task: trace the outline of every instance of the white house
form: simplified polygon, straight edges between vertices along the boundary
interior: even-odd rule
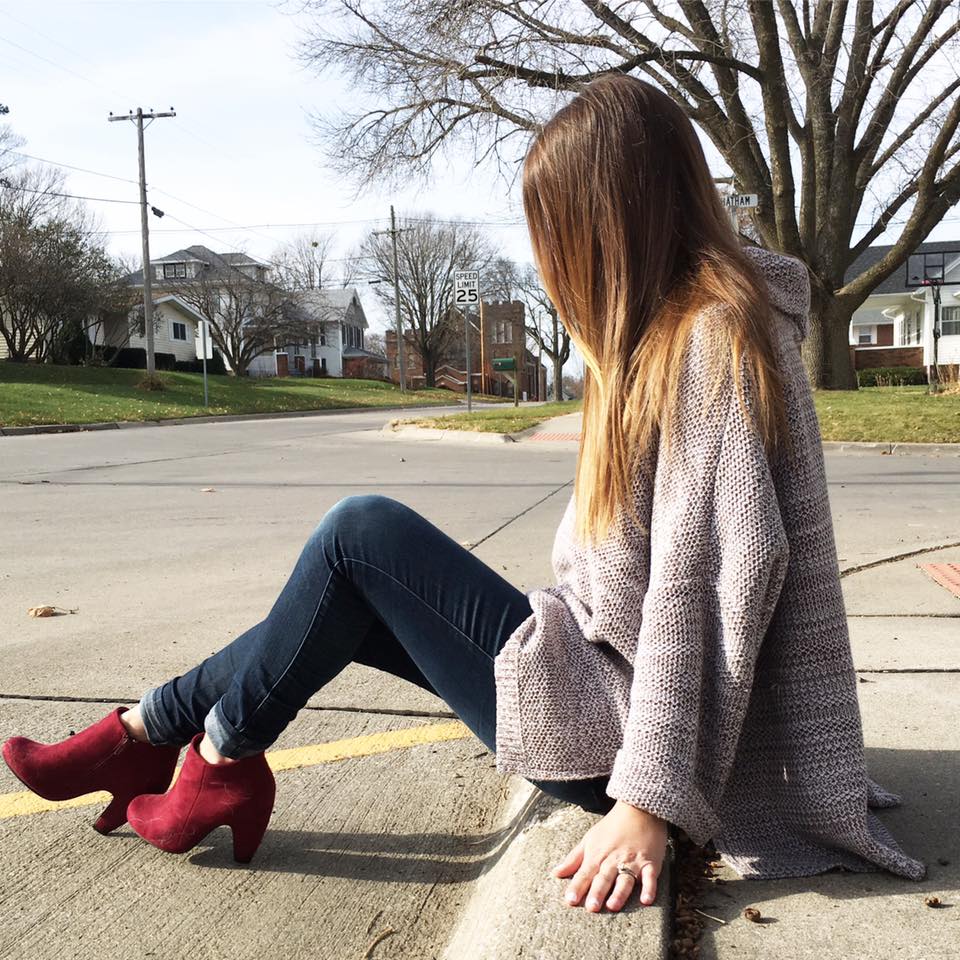
[[[251,374],[262,376],[315,375],[344,376],[344,363],[352,358],[365,356],[382,360],[384,367],[387,359],[364,349],[364,331],[370,327],[356,287],[295,291],[291,296],[306,319],[317,323],[319,335],[309,342],[281,345],[272,353],[264,354],[252,362],[250,369]]]
[[[318,335],[308,342],[276,345],[275,349],[256,357],[248,367],[251,376],[344,376],[344,362],[354,357],[367,357],[387,363],[385,359],[364,349],[363,338],[368,322],[356,288],[349,288],[297,291],[290,293],[292,302],[306,320],[316,324]],[[201,245],[195,245],[151,261],[155,319],[154,345],[156,353],[172,353],[180,360],[196,359],[196,342],[202,315],[176,294],[176,287],[206,271],[239,271],[252,279],[270,281],[270,266],[238,252],[218,254]],[[130,330],[127,321],[115,320],[104,326],[95,342],[117,346],[146,347],[144,328]],[[128,276],[128,283],[142,287],[142,270]]]
[[[928,366],[933,364],[934,292],[932,286],[915,286],[925,275],[939,275],[944,279],[940,288],[940,334],[937,359],[940,365],[960,364],[960,241],[921,243],[902,267],[876,287],[864,303],[854,312],[850,325],[849,343],[855,347],[857,368],[900,366]],[[845,279],[850,280],[878,261],[890,250],[891,246],[871,246],[848,269]]]

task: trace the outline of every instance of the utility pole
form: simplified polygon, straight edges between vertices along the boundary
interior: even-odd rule
[[[485,338],[484,317],[484,306],[481,294],[479,305],[479,328],[480,350],[480,392],[482,396],[488,392],[486,373]]]
[[[558,313],[554,307],[550,312],[552,319],[553,344],[554,356],[554,399],[557,401],[563,401],[562,384],[562,367],[559,362],[560,352],[560,338],[558,326]]]
[[[537,364],[537,400],[542,401],[543,399],[541,386],[543,378],[542,371],[543,340],[543,336],[540,324],[540,319],[539,315],[536,319],[538,353]]]
[[[400,387],[401,393],[405,393],[406,388],[405,379],[405,363],[401,324],[398,259],[397,234],[403,230],[397,230],[394,207],[392,204],[390,208],[391,226],[389,230],[379,231],[374,231],[374,236],[390,232],[392,239],[393,275],[395,299],[395,322],[397,342]]]
[[[150,272],[149,233],[145,169],[144,132],[144,121],[177,116],[172,107],[166,112],[144,112],[139,106],[134,114],[132,110],[126,116],[109,113],[108,122],[129,120],[136,123],[138,138],[139,184],[140,192],[142,247],[144,304],[144,320],[147,345],[146,352],[146,367],[148,376],[155,373],[152,279]]]

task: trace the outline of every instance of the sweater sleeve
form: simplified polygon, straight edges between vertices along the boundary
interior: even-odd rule
[[[754,406],[749,382],[745,378],[746,411],[739,402],[731,378],[719,400],[705,415],[701,409],[703,377],[696,374],[696,355],[681,378],[681,398],[671,431],[670,451],[657,454],[650,516],[650,578],[645,592],[623,741],[616,755],[606,794],[653,813],[684,829],[694,842],[702,844],[720,831],[715,809],[731,769],[752,686],[754,665],[786,575],[789,549],[767,456],[749,412]],[[700,747],[708,739],[712,750]]]

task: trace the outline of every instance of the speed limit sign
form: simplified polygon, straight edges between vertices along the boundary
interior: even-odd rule
[[[456,305],[461,306],[475,305],[479,303],[479,271],[456,271],[454,275],[454,301]]]

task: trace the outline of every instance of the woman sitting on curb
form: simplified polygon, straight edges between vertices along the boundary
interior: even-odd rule
[[[94,826],[105,833],[125,823],[160,850],[185,853],[219,824],[232,826],[235,859],[248,863],[261,841],[272,812],[276,784],[264,754],[313,694],[354,661],[403,677],[443,698],[495,755],[499,772],[521,774],[546,792],[602,816],[555,868],[571,905],[620,910],[636,888],[641,904],[653,904],[671,823],[700,844],[709,839],[743,877],[807,876],[838,866],[858,871],[880,868],[917,880],[925,866],[906,856],[870,809],[899,802],[869,778],[816,413],[798,348],[808,329],[809,277],[800,261],[741,244],[722,206],[692,124],[671,98],[639,79],[613,74],[592,82],[539,131],[524,162],[523,201],[535,258],[544,287],[587,365],[582,436],[575,485],[551,554],[557,584],[523,593],[413,510],[383,495],[347,496],[325,514],[268,616],[204,662],[58,744],[46,745],[15,736],[2,747],[6,763],[30,789],[53,801],[107,789],[114,798]],[[179,750],[187,744],[182,774],[170,785]]]

